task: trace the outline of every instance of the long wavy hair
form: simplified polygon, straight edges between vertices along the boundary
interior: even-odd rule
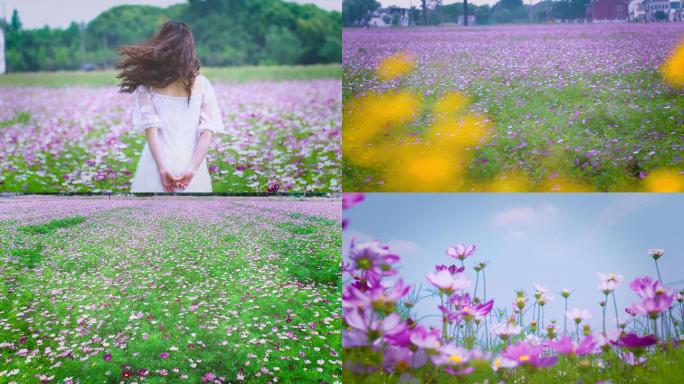
[[[141,85],[156,88],[163,88],[177,80],[181,80],[188,95],[189,102],[194,82],[200,68],[200,61],[196,54],[194,40],[191,30],[185,23],[178,21],[169,21],[162,25],[158,32],[151,39],[139,44],[119,47],[116,52],[125,57],[117,63],[116,68],[121,71],[116,76],[121,79],[120,92],[127,93],[132,93]]]

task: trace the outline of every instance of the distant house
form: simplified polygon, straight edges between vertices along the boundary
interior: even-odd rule
[[[593,0],[588,7],[588,17],[594,22],[604,22],[627,21],[628,17],[629,0]]]
[[[396,7],[391,7],[387,8],[380,8],[373,12],[367,26],[376,27],[405,26],[410,26],[409,10],[407,9]]]
[[[683,12],[684,0],[633,0],[630,5],[629,19],[633,21],[644,21],[648,22],[659,21],[682,21],[684,18]]]
[[[468,25],[470,26],[475,25],[476,21],[476,17],[474,15],[470,14],[468,16]],[[459,15],[458,18],[458,25],[464,26],[464,20],[463,15]]]

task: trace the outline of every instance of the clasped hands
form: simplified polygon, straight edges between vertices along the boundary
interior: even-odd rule
[[[191,169],[187,169],[178,176],[176,176],[166,169],[161,169],[159,172],[161,180],[162,185],[165,192],[174,192],[179,189],[182,190],[186,188],[189,184],[195,175],[196,171]]]

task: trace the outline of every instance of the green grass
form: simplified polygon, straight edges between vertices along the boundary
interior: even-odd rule
[[[78,225],[84,222],[86,218],[82,216],[74,216],[60,219],[56,219],[43,224],[37,224],[29,225],[18,227],[18,231],[23,231],[32,234],[47,234],[55,231],[61,228],[66,228]]]
[[[341,242],[341,233],[338,229],[339,223],[335,222],[331,225],[328,219],[300,216],[306,219],[305,223],[284,222],[277,226],[288,234],[285,238],[272,241],[271,249],[278,257],[287,274],[301,282],[313,282],[317,284],[324,284],[333,286],[341,284],[340,266],[341,260],[339,249],[336,244]],[[325,233],[332,237],[327,243],[330,247],[320,247],[315,245]]]
[[[658,73],[642,71],[628,74],[579,75],[567,80],[564,87],[537,85],[531,86],[532,79],[504,84],[496,79],[472,85],[464,92],[472,99],[470,110],[486,110],[492,125],[487,141],[470,152],[474,154],[461,178],[464,191],[478,191],[501,175],[519,172],[528,179],[532,191],[543,190],[544,182],[559,174],[588,190],[601,191],[640,191],[645,188],[639,176],[654,170],[663,168],[684,169],[684,158],[679,151],[684,135],[684,94],[665,87]],[[368,168],[345,161],[343,165],[343,190],[374,191],[383,189],[383,172],[377,168]],[[392,127],[392,135],[404,138],[423,133],[428,126],[419,121],[403,126]],[[428,89],[433,95],[454,89],[457,85],[445,81]],[[432,96],[424,98],[423,111],[429,111],[436,97]],[[585,156],[591,149],[601,152],[593,161]],[[345,87],[344,101],[349,100],[353,91]],[[351,84],[361,84],[361,78],[370,74],[363,74]],[[421,94],[427,89],[410,89]],[[524,148],[517,148],[523,141],[527,144]],[[540,85],[547,79],[537,79]]]
[[[279,224],[283,220],[263,215],[254,209],[244,216],[236,215],[234,211],[211,208],[213,218],[208,221],[202,212],[173,212],[173,201],[155,207],[117,208],[25,226],[9,221],[0,223],[0,337],[0,344],[7,341],[17,348],[0,348],[1,371],[19,370],[13,377],[0,377],[0,382],[30,383],[36,374],[50,374],[59,384],[68,376],[83,382],[119,383],[124,369],[132,370],[134,377],[123,382],[172,383],[178,382],[199,383],[207,371],[225,377],[228,382],[235,382],[239,374],[245,374],[245,382],[268,382],[270,375],[256,376],[262,367],[267,367],[283,383],[332,383],[341,377],[341,366],[334,363],[341,349],[341,320],[330,315],[339,312],[339,268],[341,236],[338,226],[319,225],[312,230],[299,230],[309,222],[325,223],[326,219],[308,216],[301,223]],[[309,257],[329,257],[336,260],[337,280],[327,280],[330,286],[314,285],[302,275],[302,282],[295,281],[289,271],[295,261],[285,263],[271,254],[273,243],[291,237],[301,240]],[[44,351],[47,346],[59,354],[65,350],[59,346],[64,345],[78,357],[57,358]],[[40,351],[32,360],[14,355],[22,348]],[[87,345],[100,349],[90,357],[80,348]],[[135,377],[136,371],[144,368],[150,371],[143,381]],[[159,358],[160,352],[170,352],[169,359]],[[104,353],[112,353],[111,361],[103,360]],[[142,313],[143,318],[131,320],[131,315]],[[162,369],[169,371],[166,377],[155,372]],[[125,340],[125,346],[117,345],[117,340]],[[92,342],[95,337],[103,338],[101,342]],[[76,225],[86,219],[88,225]]]
[[[210,67],[202,68],[201,72],[213,82],[236,83],[258,80],[282,81],[289,80],[303,80],[323,78],[340,78],[342,73],[340,64],[322,64],[320,65],[292,66],[254,66],[215,68]],[[47,87],[80,86],[99,86],[116,85],[118,81],[115,70],[106,70],[89,72],[79,71],[34,72],[24,73],[11,73],[0,76],[0,86],[42,86]]]

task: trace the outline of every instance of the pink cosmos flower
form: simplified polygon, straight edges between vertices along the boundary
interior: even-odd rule
[[[590,319],[592,316],[590,311],[586,310],[581,310],[578,308],[574,308],[566,312],[567,319],[568,318],[573,320],[578,324],[583,321],[586,320]]]
[[[514,324],[506,322],[507,323],[501,323],[493,324],[490,331],[491,333],[500,337],[505,340],[509,338],[510,336],[519,334],[522,330],[522,328]]]
[[[362,271],[366,278],[373,278],[377,279],[381,277],[394,275],[398,272],[392,268],[392,265],[400,261],[400,257],[390,252],[388,247],[380,244],[377,240],[359,244],[352,244],[349,257],[353,264],[353,268]]]
[[[579,344],[576,344],[571,338],[567,336],[563,336],[560,340],[556,341],[552,340],[548,342],[549,347],[556,352],[561,354],[582,356],[593,353],[596,346],[596,342],[593,337],[590,335],[584,338]]]
[[[406,284],[400,279],[390,287],[386,288],[382,286],[375,286],[364,291],[353,285],[345,285],[342,292],[343,304],[343,308],[370,308],[374,305],[380,305],[393,304],[406,295],[410,290],[411,286]]]
[[[631,352],[627,351],[620,351],[622,352],[618,353],[618,357],[625,363],[632,366],[635,366],[644,364],[647,360],[648,359],[644,356],[637,357],[636,355]]]
[[[494,301],[493,299],[485,303],[476,303],[472,301],[469,294],[452,296],[450,301],[454,310],[451,310],[443,306],[439,306],[440,310],[447,315],[448,319],[451,321],[459,322],[464,319],[468,321],[474,318],[481,319],[485,317],[492,309]]]
[[[470,281],[464,274],[460,273],[453,275],[448,270],[442,270],[436,273],[428,273],[427,278],[428,282],[442,291],[450,295],[456,291],[468,288],[470,285]]]
[[[408,368],[421,368],[427,361],[427,356],[423,350],[412,351],[410,348],[390,346],[385,348],[383,356],[383,368],[388,372],[392,372],[397,369],[404,370]]]
[[[365,198],[365,197],[364,193],[343,193],[342,196],[342,209],[349,209],[361,203]]]
[[[460,267],[458,267],[455,265],[445,266],[447,265],[435,265],[435,268],[437,272],[444,270],[446,270],[453,274],[464,272],[465,268],[464,266]]]
[[[444,365],[462,365],[468,362],[470,355],[469,351],[461,346],[457,346],[453,344],[447,344],[437,348],[438,354],[431,356],[431,359],[434,364],[439,366]]]
[[[439,348],[441,345],[441,335],[439,330],[434,328],[428,329],[421,325],[417,325],[414,329],[410,331],[410,340],[413,344],[419,348],[431,350]]]
[[[660,313],[669,309],[673,304],[675,293],[673,289],[665,287],[660,280],[653,281],[650,277],[643,277],[637,278],[630,283],[630,288],[642,299],[642,303],[635,303],[626,308],[626,312],[632,315],[641,315],[648,316],[655,319]]]
[[[474,254],[476,249],[476,245],[471,245],[467,246],[462,243],[452,247],[448,247],[445,252],[447,256],[463,261],[466,258]]]
[[[382,319],[371,309],[367,309],[361,310],[355,309],[344,312],[344,320],[351,329],[346,331],[343,335],[343,348],[367,345],[369,341],[374,342],[378,342],[382,340],[382,336],[396,337],[399,334],[407,331],[406,323],[402,320],[400,315],[396,313],[392,313]],[[369,339],[370,335],[375,339]]]
[[[626,335],[622,336],[616,341],[611,341],[611,343],[617,346],[629,349],[639,349],[647,347],[656,344],[658,339],[655,335],[648,335],[641,337],[634,333],[631,333]]]
[[[509,360],[514,361],[519,365],[528,365],[536,367],[547,367],[555,364],[557,360],[558,356],[553,356],[543,357],[543,347],[534,345],[523,341],[507,346],[505,350],[501,352],[501,356]]]

